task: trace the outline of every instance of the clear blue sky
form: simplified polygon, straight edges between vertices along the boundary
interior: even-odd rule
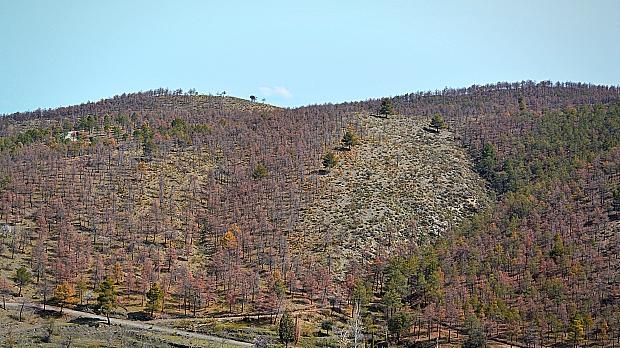
[[[127,92],[159,88],[195,88],[202,93],[215,93],[225,90],[228,94],[246,98],[253,94],[274,104],[287,106],[355,100],[429,90],[505,81],[534,80],[574,81],[620,85],[620,0],[547,1],[543,0],[495,1],[340,1],[334,0],[290,1],[154,1],[107,0],[103,1],[0,0],[0,113],[5,113],[74,104]]]

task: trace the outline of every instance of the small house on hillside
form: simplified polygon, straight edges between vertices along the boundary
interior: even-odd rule
[[[64,140],[69,140],[73,142],[79,141],[78,140],[78,131],[70,131],[64,136]]]

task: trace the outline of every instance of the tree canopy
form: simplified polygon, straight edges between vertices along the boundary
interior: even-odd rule
[[[359,144],[359,138],[357,134],[354,130],[350,129],[347,129],[342,139],[342,144],[350,150],[352,147]]]
[[[413,321],[412,317],[409,313],[405,312],[398,312],[391,317],[388,321],[388,329],[390,333],[397,335],[397,342],[401,341],[400,340],[401,334],[407,331],[412,327]]]
[[[385,98],[381,100],[381,105],[379,110],[379,114],[384,116],[393,115],[394,113],[393,107],[392,100],[388,98]]]
[[[263,179],[261,178],[266,178],[268,175],[268,170],[265,165],[264,165],[260,163],[256,165],[256,166],[252,172],[252,178],[256,180]]]
[[[163,306],[164,293],[159,284],[154,282],[146,294],[147,300],[147,307],[150,311],[151,318],[153,316],[155,311],[161,310]]]
[[[329,151],[323,157],[323,162],[322,162],[325,169],[329,170],[333,168],[338,164],[339,160],[337,156],[333,152]]]
[[[17,269],[15,273],[14,280],[17,285],[19,290],[18,297],[21,297],[22,292],[22,288],[29,283],[30,283],[31,279],[31,275],[29,271],[24,267],[22,266]]]
[[[54,291],[54,297],[60,306],[61,312],[62,313],[64,307],[68,304],[72,304],[76,302],[74,286],[66,281],[58,285],[57,285]]]
[[[109,315],[114,308],[116,307],[117,303],[116,296],[117,298],[116,289],[113,280],[108,276],[99,286],[97,293],[98,293],[97,300],[97,309],[101,312],[105,314],[108,320],[108,324],[110,324],[110,319]]]
[[[289,312],[285,311],[283,314],[278,327],[278,333],[281,341],[287,348],[289,343],[294,342],[295,338],[295,323]]]
[[[441,114],[434,114],[431,121],[430,126],[434,128],[438,131],[441,129],[443,129],[447,128],[447,125]]]

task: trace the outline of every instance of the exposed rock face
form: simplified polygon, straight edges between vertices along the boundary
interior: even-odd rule
[[[419,117],[392,116],[387,119],[360,114],[359,119],[361,144],[348,151],[339,151],[340,164],[327,175],[319,175],[320,194],[304,211],[297,229],[313,240],[309,243],[318,251],[325,251],[344,260],[354,260],[374,254],[380,245],[389,246],[405,241],[418,242],[422,236],[436,236],[486,205],[489,201],[483,180],[474,172],[472,164],[466,152],[454,142],[452,133],[446,129],[437,134],[423,129],[430,121]]]

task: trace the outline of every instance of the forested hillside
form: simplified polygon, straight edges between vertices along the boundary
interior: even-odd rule
[[[143,312],[150,316],[206,316],[224,313],[266,313],[268,327],[284,310],[317,311],[345,333],[339,337],[356,342],[358,333],[369,343],[388,329],[391,340],[454,339],[454,329],[470,340],[496,339],[530,345],[563,343],[612,345],[620,335],[620,89],[606,86],[520,82],[412,94],[386,99],[285,109],[225,96],[209,96],[160,90],[124,95],[89,104],[0,116],[0,292],[5,296],[21,296],[73,306],[93,302],[105,284],[112,283],[119,300],[111,311],[119,315]],[[335,337],[314,338],[321,319],[301,316],[306,323],[300,334],[305,345],[334,344]],[[381,207],[385,220],[360,216]],[[330,211],[338,203],[347,210]]]
[[[470,330],[480,330],[490,336],[531,344],[551,344],[564,340],[578,344],[594,340],[611,344],[609,338],[617,339],[620,290],[619,260],[620,232],[619,215],[620,159],[620,103],[606,105],[570,107],[537,115],[524,109],[518,117],[533,121],[528,131],[511,133],[506,129],[504,137],[494,139],[484,138],[482,149],[470,148],[476,157],[477,169],[497,194],[497,203],[456,229],[447,231],[436,242],[378,260],[355,277],[382,279],[384,298],[391,306],[400,307],[405,303],[420,310],[429,327],[436,321],[452,323],[467,322]]]

